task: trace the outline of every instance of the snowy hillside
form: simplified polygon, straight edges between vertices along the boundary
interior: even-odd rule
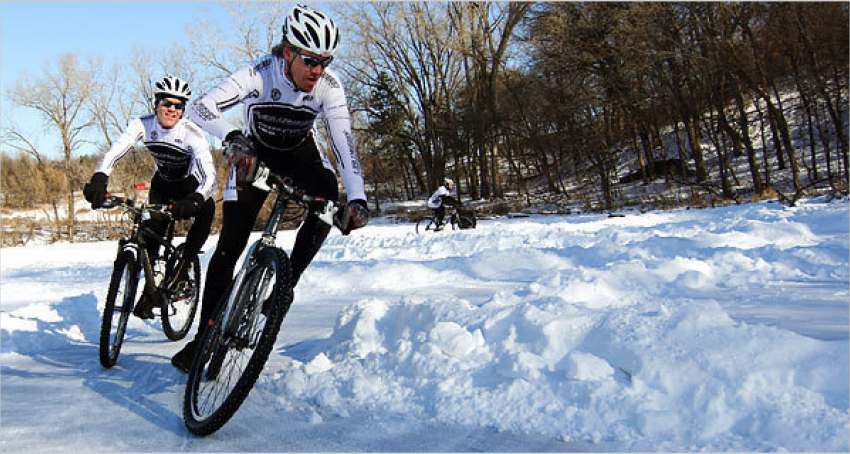
[[[772,202],[703,210],[679,210],[612,217],[601,215],[545,216],[481,221],[477,229],[416,236],[411,224],[374,223],[346,238],[334,233],[303,277],[269,363],[243,407],[218,433],[206,438],[193,437],[182,425],[183,376],[168,361],[184,342],[169,343],[156,322],[133,319],[117,367],[105,371],[97,361],[99,320],[115,248],[114,242],[44,245],[0,250],[0,327],[2,331],[2,451],[628,451],[850,451],[848,304],[850,293],[850,212],[847,199],[840,202],[807,201],[792,209]],[[290,249],[295,234],[288,231],[278,237],[282,246]],[[217,238],[210,238],[201,264],[205,267]]]

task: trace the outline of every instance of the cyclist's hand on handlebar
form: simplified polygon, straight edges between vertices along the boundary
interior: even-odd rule
[[[243,135],[242,131],[236,130],[229,133],[225,138],[225,155],[229,163],[235,171],[236,181],[238,185],[252,184],[257,177],[258,172],[263,166],[259,159],[249,139]]]
[[[353,230],[364,227],[368,223],[369,217],[369,212],[365,201],[360,199],[355,199],[348,203],[348,205],[341,207],[337,214],[337,223],[343,235],[347,235]]]
[[[91,179],[84,187],[83,192],[85,199],[91,203],[92,210],[102,207],[106,198],[107,190],[108,176],[101,172],[97,172],[92,175]]]
[[[202,195],[196,192],[182,199],[177,201],[172,204],[170,210],[174,218],[178,220],[189,219],[199,212],[204,201],[204,199]]]

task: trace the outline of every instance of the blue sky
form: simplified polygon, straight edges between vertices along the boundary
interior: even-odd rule
[[[0,122],[6,122],[11,105],[6,99],[7,87],[12,87],[23,70],[37,75],[48,62],[54,62],[60,54],[72,52],[82,56],[101,55],[109,62],[137,45],[149,48],[161,48],[186,36],[185,30],[193,18],[204,12],[214,17],[220,13],[224,19],[226,13],[218,2],[194,1],[85,1],[15,1],[1,0],[0,5],[0,103]],[[28,113],[15,110],[15,122],[27,124],[34,122]]]
[[[82,55],[100,54],[108,58],[128,52],[136,45],[148,47],[160,47],[185,37],[185,30],[192,18],[204,11],[211,15],[222,8],[215,2],[185,1],[140,1],[128,2],[94,1],[83,2],[69,1],[11,1],[3,0],[0,5],[0,78],[4,84],[14,80],[22,70],[40,70],[45,63],[63,53],[72,52]]]

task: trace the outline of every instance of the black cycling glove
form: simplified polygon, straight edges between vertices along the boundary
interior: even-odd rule
[[[107,193],[108,176],[101,172],[95,172],[92,176],[90,181],[84,186],[83,193],[86,200],[91,203],[92,210],[103,206]]]
[[[194,216],[199,212],[204,201],[204,199],[202,195],[198,193],[194,193],[186,197],[173,203],[170,210],[174,218],[178,220],[188,219]]]
[[[340,209],[337,213],[337,223],[344,236],[347,235],[353,230],[364,227],[368,223],[369,217],[369,212],[365,201],[360,199],[354,199],[345,206]]]
[[[225,138],[225,155],[230,165],[235,169],[236,177],[236,184],[241,185],[250,184],[254,182],[259,171],[263,166],[258,157],[249,139],[243,135],[242,131],[236,130],[229,133]]]

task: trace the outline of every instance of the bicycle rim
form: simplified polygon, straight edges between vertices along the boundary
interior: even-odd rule
[[[121,252],[115,262],[103,313],[100,336],[99,358],[103,367],[109,368],[114,365],[120,352],[129,318],[136,296],[139,276],[134,256],[131,252]]]
[[[429,217],[425,217],[418,221],[416,225],[416,232],[417,234],[436,230],[436,222],[433,218]]]
[[[166,268],[167,272],[163,281],[168,287],[163,291],[167,294],[165,307],[163,307],[161,315],[163,329],[167,337],[173,341],[179,340],[185,337],[189,330],[197,310],[200,293],[201,283],[200,263],[197,257],[193,260],[187,273],[187,278],[171,284],[183,254],[184,244],[180,244],[172,255]]]
[[[283,318],[288,310],[288,302],[285,297],[290,285],[290,266],[288,258],[281,250],[273,248],[260,248],[251,259],[254,263],[247,271],[240,285],[232,293],[233,297],[221,302],[214,323],[206,329],[190,370],[184,397],[184,421],[188,430],[197,435],[208,435],[219,429],[233,416],[249,393],[260,374],[274,345]],[[260,313],[264,303],[269,305],[268,316]]]

